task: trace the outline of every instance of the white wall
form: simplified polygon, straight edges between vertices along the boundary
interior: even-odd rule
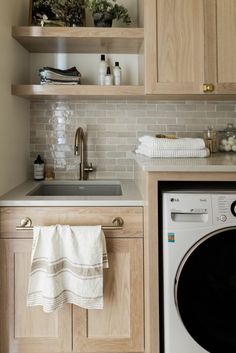
[[[11,29],[12,25],[26,25],[29,11],[28,8],[29,0],[9,0],[1,2],[0,21],[0,73],[0,132],[0,195],[4,193],[13,187],[27,179],[27,169],[29,154],[29,102],[21,98],[18,98],[11,95],[11,83],[28,82],[28,76],[29,55],[11,36]]]

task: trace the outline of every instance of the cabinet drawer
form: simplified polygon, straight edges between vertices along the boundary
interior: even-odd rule
[[[19,226],[22,219],[28,216],[32,221],[33,225],[42,226],[47,226],[56,224],[81,225],[112,225],[112,220],[116,217],[122,217],[124,221],[124,225],[122,230],[106,230],[105,235],[109,237],[143,237],[143,207],[2,207],[0,210],[0,238],[32,238],[33,232],[30,230],[16,230],[16,226]]]

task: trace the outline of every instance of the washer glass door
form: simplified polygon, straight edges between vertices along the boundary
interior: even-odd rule
[[[213,353],[236,353],[236,227],[231,227],[208,235],[195,244],[188,252],[183,259],[176,274],[175,289],[175,299],[178,312],[186,328],[195,341],[207,351]]]

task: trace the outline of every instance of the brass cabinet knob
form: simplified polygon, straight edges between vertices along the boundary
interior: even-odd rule
[[[214,90],[214,85],[210,83],[209,85],[209,83],[205,83],[204,85],[203,83],[203,92],[205,93],[209,92],[213,92]]]

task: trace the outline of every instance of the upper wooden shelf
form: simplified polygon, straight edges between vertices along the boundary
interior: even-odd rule
[[[127,86],[123,85],[119,86],[108,86],[86,85],[12,85],[12,94],[18,96],[27,98],[31,98],[54,97],[59,97],[70,96],[70,97],[81,96],[140,96],[145,95],[144,86],[140,85],[134,86]]]
[[[130,54],[139,53],[144,37],[144,28],[107,28],[85,27],[50,27],[28,26],[22,27],[12,27],[12,36],[24,47],[30,52],[45,53],[126,53]]]

